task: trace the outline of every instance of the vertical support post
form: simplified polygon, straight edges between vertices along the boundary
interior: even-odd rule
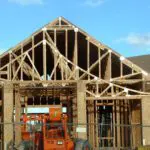
[[[133,145],[133,147],[139,147],[137,146],[141,145],[141,128],[135,125],[140,125],[141,123],[141,107],[140,105],[141,101],[139,100],[135,101],[135,99],[132,103],[132,127],[133,125],[132,130]]]
[[[72,115],[73,119],[73,132],[75,136],[76,139],[77,137],[76,130],[77,116],[77,99],[78,98],[74,97],[72,99],[72,105],[73,117]]]
[[[68,126],[69,134],[71,134],[72,128],[71,123],[73,122],[73,118],[72,113],[73,115],[72,111],[73,113],[72,106],[72,102],[70,98],[70,96],[66,96],[67,104],[67,111],[68,121],[69,125]]]
[[[47,63],[46,56],[46,44],[45,35],[45,31],[43,31],[43,68],[44,80],[48,79],[47,78],[47,68],[46,61]]]
[[[107,58],[107,61],[105,74],[104,78],[107,80],[110,80],[112,75],[111,68],[111,52],[109,52],[109,54]]]
[[[60,63],[61,67],[61,80],[64,80],[64,71],[65,71],[63,67],[63,62],[61,58],[60,61],[61,65]]]
[[[120,106],[119,99],[116,103],[116,107],[117,121],[117,146],[119,150],[120,148]]]
[[[112,60],[111,56],[112,58],[112,54],[113,53],[109,52],[109,63],[108,61],[109,67],[109,81],[111,79],[112,75]]]
[[[74,50],[74,62],[77,66],[78,64],[78,60],[77,56],[78,50],[77,52],[78,46],[77,47],[78,34],[77,35],[78,32],[76,28],[74,29],[75,33],[75,37]]]
[[[3,120],[4,124],[3,129],[3,149],[6,150],[7,150],[7,146],[13,141],[13,84],[9,83],[5,83],[3,87]]]
[[[28,102],[28,98],[29,97],[25,96],[25,114],[29,113],[27,111]]]
[[[132,108],[132,102],[128,100],[129,110],[129,124],[131,125],[130,130],[129,136],[130,138],[130,148],[132,148],[132,142],[133,144],[132,140],[133,142],[132,137],[132,110],[131,112]]]
[[[101,55],[101,51],[99,47],[98,49],[98,53],[99,65],[99,78],[101,78],[101,59],[100,61]]]
[[[20,78],[22,82],[23,79],[23,69],[21,65],[21,73]],[[23,53],[23,42],[21,45],[21,52],[22,58],[21,56],[22,60],[24,56],[22,55]]]
[[[124,118],[125,121],[125,125],[128,125],[128,118],[129,120],[128,111],[129,105],[127,100],[125,100],[125,104],[124,108],[125,106],[124,111],[125,115],[124,113],[125,119]],[[128,139],[129,136],[129,132],[128,134],[129,129],[128,128],[130,127],[126,126],[124,130],[125,140],[125,146],[128,147],[129,147],[129,137]]]
[[[123,74],[123,64],[121,60],[120,61],[120,75],[122,78]]]
[[[74,62],[77,67],[78,65],[78,28],[76,28],[74,29],[75,35],[75,42],[74,45],[75,43],[74,48]],[[75,68],[76,70],[76,79],[80,78],[79,77],[79,70]]]
[[[7,78],[5,79],[9,80],[9,65],[7,65]]]
[[[77,86],[77,114],[78,126],[77,130],[78,128],[78,138],[85,139],[87,139],[87,130],[86,126],[87,122],[86,123],[87,118],[86,113],[86,106],[85,91],[85,82],[83,81],[78,81]]]
[[[54,30],[54,43],[56,47],[57,45],[57,33],[55,28]],[[54,67],[56,64],[56,60],[57,62],[56,58],[56,54],[54,54]],[[57,68],[54,73],[54,80],[56,80],[56,72]]]
[[[59,17],[59,26],[61,26],[61,17]]]
[[[88,121],[89,119],[88,126],[90,127],[89,130],[89,140],[90,144],[94,147],[93,148],[95,147],[94,141],[95,143],[95,139],[94,135],[95,137],[94,130],[95,132],[94,127],[94,122],[95,124],[94,117],[94,101],[89,101],[88,110],[88,119],[89,117]]]
[[[65,33],[65,57],[68,58],[68,30],[66,28]],[[68,62],[66,62],[65,75],[65,77],[66,81],[68,77],[67,74],[67,68]]]
[[[87,69],[89,74],[90,72],[89,68],[90,64],[90,46],[89,37],[87,37]],[[90,76],[88,74],[88,80],[90,80]]]
[[[35,58],[34,45],[34,36],[32,36],[32,61],[35,66]],[[34,66],[32,64],[32,79],[34,82],[34,72],[35,74],[34,70]]]
[[[20,144],[21,140],[21,123],[20,125],[21,112],[20,97],[19,87],[17,84],[15,87],[15,145],[18,146]]]
[[[124,104],[124,100],[121,100],[120,103],[121,104],[120,109],[120,119],[121,125],[125,125],[124,122],[125,121],[124,118],[125,120],[124,115],[124,109],[125,105]],[[124,137],[124,130],[125,126],[121,126],[120,128],[122,129],[120,129],[121,135],[121,140],[120,138],[121,142],[121,147],[122,147],[126,146],[124,144],[125,135]]]
[[[99,142],[98,129],[99,122],[98,121],[98,114],[97,101],[95,103],[95,110],[96,116],[95,117],[96,129],[95,128],[96,132],[96,134],[95,132],[96,136],[95,145],[97,149],[99,146]]]
[[[91,127],[91,119],[90,115],[91,117],[90,113],[91,115],[91,110],[90,101],[87,101],[87,108],[88,122],[88,139],[91,145],[91,140],[92,134],[91,130],[92,132]]]
[[[115,118],[116,118],[115,111],[115,101],[113,101],[113,146],[115,150],[116,144],[116,128],[115,123],[116,125]]]
[[[11,51],[9,54],[9,63],[10,61],[9,70],[9,80],[11,80],[11,75],[12,69],[11,71],[12,67],[11,69],[12,64],[10,63],[12,62]]]

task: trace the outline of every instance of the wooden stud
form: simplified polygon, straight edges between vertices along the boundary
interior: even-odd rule
[[[111,64],[111,52],[109,52],[109,54],[107,58],[106,69],[104,77],[105,80],[110,80],[112,75]]]
[[[65,33],[65,56],[68,60],[68,30],[66,28]],[[66,81],[68,77],[67,74],[67,70],[68,62],[66,62],[65,75],[65,77]]]
[[[9,62],[10,60],[9,69],[9,80],[11,80],[12,75],[11,71],[12,73],[12,69],[11,65],[12,67],[11,61],[12,63],[12,57],[10,52],[9,54]]]
[[[95,109],[96,107],[95,114],[96,112],[95,117],[96,128],[95,131],[96,129],[95,136],[96,140],[95,141],[95,147],[98,148],[99,148],[99,141],[98,128],[99,124],[98,126],[98,110],[97,106],[98,108],[97,104],[97,100],[95,103]]]
[[[23,80],[23,69],[21,64],[20,73],[20,78],[22,82]],[[24,58],[23,53],[23,43],[21,43],[21,55],[22,55],[21,59],[23,59]]]
[[[57,45],[57,32],[55,28],[54,33],[54,43],[56,47]],[[56,61],[56,55],[54,53],[54,67],[56,64],[57,59]],[[54,80],[56,80],[56,70],[54,73]]]
[[[46,61],[47,63],[46,55],[47,51],[46,53],[46,44],[45,31],[43,31],[43,68],[44,80],[47,80],[47,64]]]
[[[90,67],[89,69],[90,65],[90,43],[88,38],[87,41],[87,70],[88,74],[90,73]],[[90,80],[90,76],[88,75],[88,79],[89,80]]]
[[[21,125],[20,121],[21,117],[21,111],[20,98],[20,94],[19,87],[17,84],[15,87],[15,142],[16,148],[21,142]]]
[[[113,146],[115,149],[116,145],[116,125],[115,127],[116,124],[116,120],[115,122],[116,116],[116,111],[115,107],[116,109],[115,105],[115,101],[113,99],[113,105],[112,109],[113,113],[112,111],[113,115]]]
[[[121,137],[120,136],[120,103],[118,100],[116,103],[116,112],[117,116],[116,114],[117,119],[116,117],[117,121],[117,146],[119,149],[121,145],[119,144],[121,144],[120,141]]]
[[[32,36],[32,61],[34,65],[35,63],[35,55],[34,42],[34,36]],[[34,67],[32,65],[32,81],[34,81],[34,76],[35,70],[34,72]]]
[[[120,63],[120,76],[123,77],[123,64],[121,60]]]
[[[101,56],[101,50],[102,49],[98,48],[98,54],[99,66],[99,78],[101,78],[101,58],[100,60]]]
[[[76,65],[75,67],[76,73],[76,79],[80,78],[79,77],[79,70],[77,69],[76,68],[77,65],[78,66],[78,28],[76,28],[74,29],[75,33],[75,40],[74,44],[75,42],[74,47],[74,64]]]

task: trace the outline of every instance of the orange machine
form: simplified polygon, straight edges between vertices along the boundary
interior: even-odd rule
[[[54,107],[49,109],[49,116],[45,116],[43,120],[44,125],[43,126],[43,130],[44,146],[44,150],[73,150],[74,148],[74,144],[72,140],[70,138],[67,131],[67,115],[63,114],[61,110],[61,108]]]
[[[73,150],[74,148],[74,144],[69,135],[67,131],[67,115],[62,113],[61,108],[62,107],[60,107],[53,106],[49,108],[49,114],[47,114],[41,115],[43,114],[37,115],[33,115],[28,117],[25,115],[23,116],[23,120],[24,124],[22,127],[22,140],[25,141],[30,141],[32,136],[31,135],[31,129],[33,134],[34,131],[34,139],[31,140],[34,142],[34,148],[37,150]],[[34,125],[30,125],[30,130],[26,129],[28,128],[27,123],[29,122],[36,123],[40,123],[40,127],[43,127],[41,128],[36,128],[36,126]],[[31,128],[32,126],[32,130]]]
[[[33,115],[29,116],[23,115],[22,122],[23,120],[23,124],[21,129],[22,141],[23,139],[25,149],[27,149],[31,146],[34,147],[35,150],[43,150],[42,147],[42,143],[40,143],[40,142],[42,138],[42,126],[41,128],[42,120],[42,116],[37,116]],[[36,125],[39,124],[39,126]]]

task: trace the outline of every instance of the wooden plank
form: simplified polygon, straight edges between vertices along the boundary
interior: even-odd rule
[[[76,69],[76,66],[78,66],[78,29],[77,28],[73,29],[75,30],[75,38],[74,51],[74,64],[76,65],[75,68],[76,72],[75,77],[77,80],[79,77],[79,69]]]
[[[123,64],[121,60],[120,61],[120,76],[123,77]]]
[[[120,117],[121,125],[124,125],[125,122],[124,121],[125,117],[124,119],[124,100],[120,101]],[[124,128],[126,127],[122,126],[120,127],[121,131],[121,147],[123,147],[125,146],[124,143],[125,145],[124,141],[125,143],[124,138],[125,138],[124,135],[125,137],[124,132]]]
[[[21,71],[20,74],[21,72],[20,78],[22,82],[23,80],[23,69],[21,64]],[[21,55],[22,55],[21,59],[23,60],[24,56],[23,55],[23,42],[21,45]]]
[[[125,96],[121,96],[113,97],[109,96],[97,97],[86,97],[86,100],[109,100],[107,101],[112,100],[120,100],[124,99],[133,100],[141,99],[141,98],[145,96],[143,95],[144,96],[140,95],[134,95],[132,96],[127,97]]]
[[[110,51],[108,57],[107,55],[106,68],[104,78],[106,80],[110,80],[112,75],[111,64],[112,63],[111,60],[112,62],[111,57],[111,53]]]
[[[99,147],[99,141],[98,128],[98,113],[97,100],[95,103],[96,110],[95,111],[95,120],[96,126],[95,139],[96,137],[95,142],[95,147]]]
[[[129,122],[129,112],[128,114],[129,110],[129,106],[130,107],[128,103],[128,100],[125,100],[124,113],[124,118],[125,116],[124,122],[125,120],[124,124],[127,125],[129,125],[128,120]],[[129,127],[125,127],[124,131],[125,139],[125,146],[128,147],[129,145]]]
[[[89,133],[88,136],[89,134],[88,139],[91,145],[96,145],[94,144],[95,142],[95,134],[94,130],[95,132],[94,127],[95,122],[94,119],[94,102],[90,101],[88,101],[88,117],[89,129],[88,127],[89,131],[88,129]]]
[[[35,63],[35,55],[34,42],[34,36],[32,36],[32,61],[34,65]],[[32,81],[34,81],[34,73],[35,73],[33,65],[32,66]]]
[[[90,67],[89,69],[90,65],[90,43],[88,38],[87,40],[87,72],[90,73]],[[90,80],[90,76],[88,74],[88,80]],[[79,77],[82,78],[82,77],[83,76]]]
[[[12,71],[11,62],[9,65],[9,80],[11,80],[12,76],[11,77],[12,73],[11,74]],[[12,60],[12,57],[10,52],[9,54],[9,62],[13,61]]]
[[[15,145],[18,146],[20,144],[21,140],[21,126],[20,122],[21,114],[21,108],[20,99],[20,95],[19,86],[17,86],[19,85],[15,86]]]
[[[46,45],[45,41],[46,43],[45,35],[45,31],[43,31],[43,70],[44,80],[47,80],[47,62],[46,64],[47,60],[46,57],[47,59],[46,54],[47,54],[46,49]]]
[[[65,56],[68,60],[68,30],[66,28],[65,33]],[[65,76],[66,81],[68,77],[67,74],[67,70],[68,62],[66,62]]]
[[[54,43],[56,47],[57,45],[57,32],[55,28],[54,33]],[[55,53],[54,55],[54,66],[56,66],[56,63],[57,59]],[[54,80],[56,80],[56,70],[54,73]]]
[[[101,56],[101,50],[102,49],[98,48],[98,54],[99,66],[99,78],[101,78],[101,58],[100,60]]]
[[[116,125],[115,127],[116,121],[115,122],[116,118],[116,108],[115,101],[113,101],[113,107],[112,108],[113,112],[112,110],[113,116],[113,146],[115,149],[116,145]]]
[[[121,145],[120,140],[121,139],[120,134],[120,103],[118,100],[116,103],[116,113],[117,127],[117,146],[119,149]]]
[[[73,113],[72,111],[73,115],[72,118],[73,116],[73,129],[74,137],[77,138],[78,138],[77,135],[76,129],[77,125],[76,124],[78,120],[77,117],[77,97],[73,97],[72,100],[72,109]]]

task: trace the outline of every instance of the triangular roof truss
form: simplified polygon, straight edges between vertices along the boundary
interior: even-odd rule
[[[122,98],[125,96],[128,98],[138,98],[143,95],[149,95],[149,93],[144,92],[142,87],[142,83],[149,74],[141,68],[136,65],[107,46],[100,42],[99,42],[82,30],[62,17],[60,17],[55,20],[34,33],[28,38],[6,52],[0,56],[0,81],[9,81],[17,83],[21,81],[33,81],[28,83],[28,84],[41,82],[49,84],[50,82],[60,81],[60,87],[63,82],[63,86],[76,82],[80,80],[84,80],[86,84],[86,96],[89,100],[93,99],[97,99]]]

